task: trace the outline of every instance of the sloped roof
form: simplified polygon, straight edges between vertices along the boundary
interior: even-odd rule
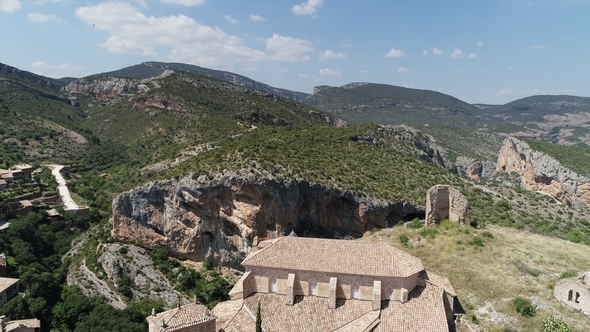
[[[175,331],[202,323],[210,320],[214,320],[216,318],[211,313],[208,308],[203,305],[195,303],[192,303],[187,305],[160,313],[155,316],[149,316],[147,319],[150,325],[155,327],[154,331],[165,332]]]
[[[439,275],[427,270],[426,269],[423,273],[422,277],[425,281],[430,282],[430,283],[443,289],[444,291],[452,296],[457,296],[457,295],[452,285],[448,279],[448,278]]]
[[[17,320],[11,321],[6,323],[5,331],[10,332],[16,330],[20,328],[37,329],[41,328],[41,323],[39,319],[33,319]]]
[[[407,277],[424,270],[420,259],[383,242],[370,242],[350,240],[341,240],[295,237],[283,237],[263,249],[249,255],[242,263],[245,267],[262,267],[292,270],[309,271],[355,275],[397,277]]]
[[[286,305],[286,296],[272,293],[254,293],[245,299],[243,307],[230,322],[225,329],[226,332],[247,332],[254,331],[256,314],[258,302],[261,302],[261,312],[262,326],[265,331],[282,331],[299,332],[322,331],[333,331],[355,321],[360,329],[354,332],[359,332],[372,323],[378,318],[379,311],[373,311],[371,301],[337,299],[336,309],[328,309],[328,298],[309,296],[297,296],[293,306]],[[373,318],[366,321],[356,321],[367,314]],[[367,326],[359,326],[365,322]]]
[[[19,279],[15,278],[10,278],[0,277],[0,292],[1,292],[18,283],[19,281]]]
[[[408,295],[408,302],[404,303],[397,301],[384,301],[385,307],[382,308],[381,312],[380,323],[374,332],[388,332],[392,331],[417,332],[444,332],[449,331],[443,298],[443,289],[427,282],[425,287],[417,287]]]

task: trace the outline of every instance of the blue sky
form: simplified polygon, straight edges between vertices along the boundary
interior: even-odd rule
[[[235,72],[274,86],[311,93],[316,85],[340,86],[352,82],[375,82],[444,92],[471,103],[503,103],[535,94],[567,94],[590,97],[590,0],[547,0],[531,1],[509,0],[385,1],[319,0],[265,1],[223,0],[139,0],[117,1],[33,0],[0,0],[0,62],[50,77],[77,77],[113,70],[147,61],[181,62]]]

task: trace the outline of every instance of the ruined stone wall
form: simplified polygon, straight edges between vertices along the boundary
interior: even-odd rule
[[[431,225],[438,224],[441,220],[448,219],[463,225],[466,221],[466,216],[468,205],[467,199],[457,190],[447,185],[436,185],[427,191],[426,214],[426,225]]]
[[[563,304],[582,311],[585,315],[590,315],[590,289],[583,281],[584,276],[579,278],[572,278],[563,280],[557,283],[554,288],[554,297]],[[590,279],[590,273],[586,273],[585,277]]]

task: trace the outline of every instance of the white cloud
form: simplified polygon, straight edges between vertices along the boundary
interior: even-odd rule
[[[36,12],[32,12],[27,14],[27,20],[34,23],[38,23],[40,24],[53,22],[51,23],[64,23],[65,21],[59,18],[54,15],[46,15]]]
[[[477,58],[477,53],[470,53],[469,56],[470,60],[471,59]]]
[[[460,49],[456,48],[451,52],[449,54],[452,59],[457,59],[462,57],[463,56],[463,52]]]
[[[18,0],[0,0],[0,10],[4,11],[5,12],[11,13],[21,8],[21,2]]]
[[[287,68],[281,68],[283,69],[279,69],[278,72],[281,73],[288,73],[289,71],[289,69]]]
[[[319,56],[319,60],[339,59],[343,59],[347,58],[347,55],[345,53],[339,52],[337,53],[330,50],[326,50],[326,51],[320,53]]]
[[[298,73],[298,77],[301,78],[308,78],[309,76],[305,74],[300,73],[299,75]]]
[[[80,66],[73,66],[68,63],[65,63],[57,65],[49,64],[42,61],[37,61],[32,64],[32,67],[39,69],[57,69],[65,71],[79,71],[84,70],[84,68]]]
[[[342,72],[333,70],[327,68],[325,69],[320,69],[319,74],[320,76],[325,77],[334,77],[338,78],[343,76]]]
[[[323,4],[323,0],[309,0],[305,3],[300,4],[292,7],[292,12],[297,15],[314,15],[317,11]]]
[[[398,67],[397,70],[398,73],[410,73],[412,72],[408,69],[404,67]]]
[[[405,57],[408,55],[403,51],[394,49],[393,47],[385,56],[387,58],[394,58],[401,57]]]
[[[368,71],[363,69],[364,70],[360,70],[359,73],[359,74],[363,75],[368,73]]]
[[[425,50],[422,52],[424,56],[428,56],[428,55],[432,54],[432,56],[439,56],[443,54],[443,51],[440,49],[436,47],[432,47],[430,52],[427,50]]]
[[[265,18],[261,16],[253,14],[252,13],[249,17],[250,20],[256,22],[266,21],[265,20]]]
[[[542,44],[538,45],[534,45],[529,47],[530,50],[542,50],[547,48],[547,46]]]
[[[223,16],[226,21],[232,24],[236,24],[239,22],[236,19],[229,15],[225,15]]]
[[[171,4],[175,4],[184,6],[189,7],[198,6],[204,3],[206,1],[204,0],[161,0],[162,2]]]
[[[480,47],[484,46],[484,43],[482,41],[478,41],[480,42],[477,42],[476,46]]]
[[[266,40],[266,49],[274,53],[271,58],[274,60],[285,61],[290,61],[309,60],[309,56],[305,54],[314,50],[309,41],[290,37],[286,37],[276,34],[272,37]]]
[[[497,96],[504,96],[512,94],[516,91],[515,90],[510,88],[505,88],[496,93]]]
[[[169,61],[189,63],[209,67],[230,70],[232,62],[252,62],[268,59],[267,55],[262,52],[243,45],[243,40],[237,36],[228,34],[216,27],[215,28],[204,25],[184,15],[155,17],[147,16],[128,3],[105,2],[89,7],[80,7],[75,10],[75,16],[97,29],[108,32],[109,36],[105,42],[98,45],[113,53],[137,54],[151,57],[158,56]]]

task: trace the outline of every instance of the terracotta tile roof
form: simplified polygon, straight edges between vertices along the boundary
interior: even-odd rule
[[[7,289],[20,281],[16,278],[10,278],[0,277],[0,292],[1,292]]]
[[[150,324],[156,327],[155,331],[162,332],[166,332],[179,330],[183,328],[193,326],[203,322],[215,319],[215,317],[210,312],[208,308],[200,304],[192,303],[187,305],[160,313],[155,316],[149,316],[147,319]]]
[[[396,301],[383,301],[381,313],[380,322],[375,332],[388,332],[392,331],[409,332],[448,332],[449,330],[443,300],[443,289],[426,282],[426,287],[416,287],[409,295],[408,302],[404,303]]]
[[[425,281],[429,282],[434,285],[444,289],[445,292],[453,296],[457,296],[457,295],[453,287],[448,279],[448,278],[439,275],[427,270],[425,270],[422,276],[422,277]]]
[[[338,240],[295,237],[282,237],[277,241],[250,255],[243,261],[242,265],[305,271],[311,271],[355,275],[378,276],[405,277],[410,276],[424,269],[420,259],[382,242],[366,242],[350,240]]]
[[[240,311],[228,325],[225,331],[230,332],[238,331],[243,332],[254,331],[257,306],[260,300],[261,306],[262,327],[266,332],[281,331],[302,332],[325,331],[333,331],[373,312],[375,316],[371,321],[371,315],[367,316],[365,320],[358,320],[356,326],[362,327],[354,332],[363,332],[366,326],[359,326],[363,323],[370,324],[378,317],[379,311],[372,311],[372,301],[366,301],[338,299],[336,309],[328,309],[328,299],[314,296],[297,296],[293,306],[286,305],[286,296],[272,293],[256,293],[244,299],[244,305]]]
[[[41,327],[41,324],[39,319],[27,319],[23,320],[19,320],[11,321],[6,323],[6,332],[10,332],[20,328],[37,328],[37,329]]]
[[[255,316],[251,316],[246,309],[242,307],[242,308],[232,319],[224,330],[226,332],[256,332],[255,325]],[[252,314],[255,315],[255,312]]]
[[[380,311],[376,310],[368,313],[338,329],[333,332],[364,332],[373,331],[373,328],[378,325],[379,321]]]

